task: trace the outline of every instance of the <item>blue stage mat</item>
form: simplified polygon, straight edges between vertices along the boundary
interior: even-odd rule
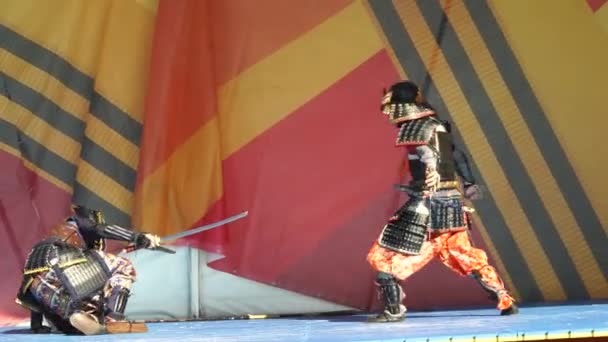
[[[564,305],[520,308],[520,315],[500,317],[497,310],[491,309],[456,311],[439,311],[410,313],[404,322],[388,324],[370,324],[365,322],[367,316],[363,315],[328,317],[311,317],[245,320],[205,321],[165,323],[148,323],[149,333],[138,334],[107,335],[86,337],[85,341],[211,341],[216,342],[239,341],[273,342],[278,341],[340,342],[363,341],[403,342],[442,341],[522,341],[576,337],[608,336],[608,304],[591,304],[587,305]],[[45,335],[34,335],[24,328],[9,328],[0,328],[0,341],[60,341],[83,340],[83,336]]]

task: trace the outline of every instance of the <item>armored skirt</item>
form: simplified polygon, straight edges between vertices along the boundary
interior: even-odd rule
[[[130,287],[135,280],[135,271],[129,260],[105,252],[94,250],[83,250],[60,243],[46,241],[34,247],[26,262],[26,269],[24,273],[24,284],[21,289],[19,297],[27,300],[28,295],[32,297],[42,311],[46,313],[51,313],[65,320],[75,311],[84,311],[99,314],[104,314],[98,311],[102,306],[104,299],[109,296],[112,288],[117,286]]]
[[[424,242],[431,233],[438,233],[452,231],[461,231],[467,229],[467,215],[463,208],[461,196],[457,190],[448,190],[446,191],[439,191],[430,196],[420,193],[411,193],[410,198],[389,220],[382,231],[378,240],[380,246],[393,251],[410,255],[418,255]]]
[[[484,251],[473,246],[470,239],[468,228],[470,221],[469,213],[465,211],[459,194],[454,190],[436,192],[432,198],[412,196],[395,214],[385,226],[379,238],[373,244],[367,256],[367,260],[376,271],[390,274],[403,281],[420,270],[432,260],[437,258],[447,267],[462,276],[474,275],[485,289],[493,293],[498,300],[497,308],[503,310],[507,308],[513,303],[513,299],[505,289],[502,281],[493,267],[488,264],[488,257]]]

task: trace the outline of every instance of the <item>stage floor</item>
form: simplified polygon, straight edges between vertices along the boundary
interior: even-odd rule
[[[366,324],[366,315],[326,317],[312,317],[211,321],[148,323],[149,333],[140,334],[108,335],[87,337],[85,341],[211,341],[215,342],[240,341],[272,342],[277,341],[337,342],[372,341],[394,342],[435,341],[528,341],[532,340],[608,336],[608,304],[591,304],[587,305],[572,305],[529,307],[521,307],[519,315],[502,317],[493,309],[450,311],[412,312],[404,322],[388,324]],[[82,340],[82,336],[66,336],[58,334],[46,335],[34,335],[22,327],[8,327],[0,329],[0,341],[59,341]]]

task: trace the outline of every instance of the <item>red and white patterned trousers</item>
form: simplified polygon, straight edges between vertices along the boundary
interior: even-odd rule
[[[376,240],[368,253],[367,260],[375,270],[391,274],[400,280],[404,280],[421,269],[437,256],[443,264],[462,276],[468,276],[477,271],[481,282],[487,287],[493,288],[498,297],[497,308],[501,310],[506,309],[513,303],[513,299],[504,286],[495,269],[489,264],[486,253],[482,250],[471,245],[468,230],[432,234],[430,239],[423,244],[419,255],[407,255],[381,247]]]

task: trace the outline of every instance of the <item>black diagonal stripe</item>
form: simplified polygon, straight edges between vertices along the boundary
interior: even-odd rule
[[[503,169],[511,186],[516,194],[529,221],[552,265],[555,272],[569,299],[588,299],[589,295],[564,243],[560,238],[557,228],[553,223],[549,214],[529,175],[508,134],[480,79],[472,65],[450,22],[448,20],[441,49],[461,89],[467,95],[467,100],[471,107]],[[437,27],[443,14],[443,10],[438,2],[416,0],[427,23],[432,28]]]
[[[0,126],[3,126],[2,131],[3,135],[0,138],[3,142],[12,146],[17,142],[17,149],[23,159],[27,160],[69,186],[73,184],[76,173],[76,166],[62,158],[58,155],[50,151],[38,142],[19,130],[12,124],[0,118]]]
[[[94,80],[89,76],[75,67],[60,56],[5,26],[0,24],[0,48],[3,48],[17,56],[51,75],[63,84],[90,102],[90,112],[126,139],[139,147],[141,137],[142,125],[94,90]]]
[[[524,300],[533,301],[543,300],[543,296],[507,226],[505,220],[490,193],[485,201],[480,201],[477,207],[484,221],[492,223],[487,227],[494,245],[505,265],[514,283]],[[423,81],[428,72],[409,35],[405,29],[391,1],[379,0],[370,0],[370,5],[397,57],[402,66],[412,80]],[[427,97],[434,105],[438,111],[449,116],[448,110],[431,77]],[[470,155],[466,145],[462,144],[462,137],[456,132],[456,141],[461,144],[466,153]],[[474,174],[482,183],[483,180],[477,169],[473,167]]]
[[[19,140],[13,125],[4,120],[0,118],[0,141],[5,144],[12,147],[17,150],[19,149]]]
[[[25,108],[55,128],[78,142],[82,141],[83,145],[81,153],[81,157],[102,172],[130,191],[134,191],[136,175],[133,169],[92,141],[84,136],[84,122],[69,114],[50,100],[34,90],[24,85],[11,77],[0,72],[0,79],[3,85],[0,89],[0,94],[6,97]]]
[[[485,1],[473,1],[467,0],[465,3],[476,25],[496,64],[520,111],[526,114],[526,123],[533,134],[556,181],[581,229],[586,241],[599,265],[604,277],[608,278],[608,239],[600,221],[589,200],[569,160],[549,122],[546,115],[534,93],[519,63],[510,47],[492,12]]]
[[[95,91],[90,99],[90,112],[96,117],[105,123],[109,127],[115,131],[138,147],[140,144],[142,125],[127,114],[119,109],[106,98]]]
[[[96,168],[111,178],[131,192],[135,190],[136,171],[87,137],[85,137],[82,143],[81,158],[87,161]]]
[[[12,101],[27,109],[56,129],[71,137],[77,141],[82,137],[85,125],[82,121],[68,113],[44,96],[0,71],[0,77],[3,81],[4,86],[0,90],[0,94],[8,98]]]
[[[69,186],[73,186],[75,203],[86,204],[90,204],[94,208],[98,208],[103,211],[109,222],[113,222],[117,224],[128,226],[130,219],[129,215],[103,199],[75,180],[76,172],[76,166],[57,155],[24,133],[20,131],[12,124],[0,118],[0,142],[1,142],[16,148],[20,153],[21,157]]]
[[[82,205],[99,210],[103,213],[106,221],[110,224],[116,224],[125,227],[129,227],[131,223],[131,220],[129,215],[111,204],[89,189],[77,181],[74,187],[73,202]]]

